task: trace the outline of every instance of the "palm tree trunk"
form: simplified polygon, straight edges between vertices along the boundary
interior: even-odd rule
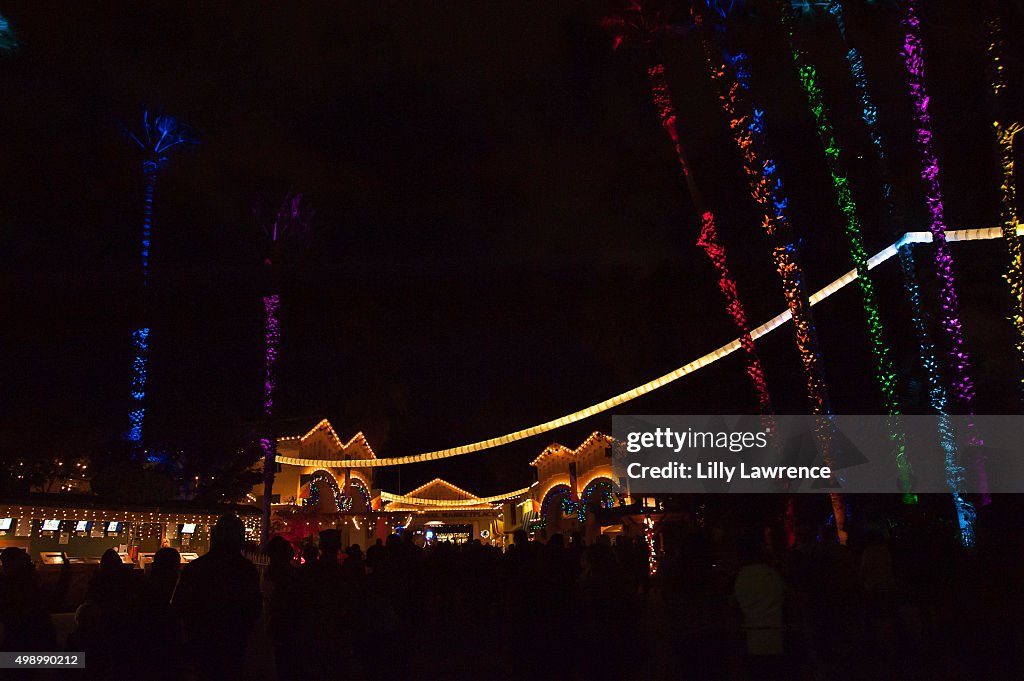
[[[271,431],[271,419],[273,415],[273,396],[276,385],[276,362],[280,337],[279,322],[277,317],[280,301],[278,293],[263,297],[265,316],[265,372],[263,409],[264,423],[264,434],[260,441],[264,457],[264,489],[262,509],[261,536],[261,547],[265,550],[269,540],[272,494],[276,465],[276,439]]]

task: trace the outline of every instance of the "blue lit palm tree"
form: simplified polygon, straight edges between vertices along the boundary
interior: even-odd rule
[[[0,14],[0,53],[13,52],[20,46],[12,30],[8,21]]]
[[[132,342],[135,352],[132,364],[131,395],[131,405],[129,413],[129,429],[125,438],[137,448],[141,447],[145,409],[145,399],[150,329],[146,320],[147,312],[145,302],[148,296],[148,270],[151,241],[153,206],[156,182],[159,172],[167,166],[169,150],[181,145],[197,143],[197,139],[189,128],[171,116],[146,110],[143,114],[141,133],[137,134],[122,125],[123,131],[139,148],[143,154],[142,169],[145,180],[145,193],[143,217],[143,231],[141,245],[143,304],[142,322],[132,333]]]
[[[269,537],[272,489],[275,475],[276,453],[275,440],[270,430],[270,422],[273,416],[273,401],[276,384],[276,366],[280,336],[278,312],[280,305],[280,295],[276,291],[276,269],[283,244],[307,235],[314,212],[304,203],[302,194],[287,193],[276,211],[255,210],[256,217],[262,226],[265,245],[264,264],[268,280],[267,292],[263,297],[265,316],[265,365],[262,415],[265,423],[260,443],[264,459],[264,487],[261,530],[261,546],[266,547]]]

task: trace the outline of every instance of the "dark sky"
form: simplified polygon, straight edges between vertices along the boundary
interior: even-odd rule
[[[598,23],[608,6],[577,0],[551,3],[271,3],[207,2],[3,3],[0,7],[24,43],[20,53],[0,58],[0,274],[4,305],[1,428],[7,446],[90,451],[126,430],[131,327],[138,305],[142,188],[139,158],[116,124],[137,126],[144,106],[161,107],[196,128],[203,142],[175,154],[158,184],[151,265],[152,346],[147,439],[179,447],[258,419],[262,384],[261,245],[251,208],[257,197],[301,191],[318,213],[313,233],[289,253],[281,283],[283,332],[277,414],[298,424],[327,415],[344,439],[363,429],[380,455],[400,455],[461,444],[525,427],[583,407],[666,372],[734,338],[706,258],[696,246],[696,217],[646,91],[643,54],[615,54]],[[935,123],[950,228],[995,226],[997,189],[984,76],[983,18],[967,2],[923,2]],[[812,291],[850,267],[820,148],[779,29],[756,13],[738,20],[732,40],[751,53],[755,94],[766,108],[770,140],[785,178]],[[693,36],[684,35],[663,52],[698,182],[719,223],[751,320],[757,325],[784,308],[757,216]],[[976,352],[980,411],[1004,412],[1015,404],[1001,243],[956,245],[968,341]],[[882,3],[850,14],[851,34],[863,49],[893,153],[899,199],[913,229],[924,229],[895,10]],[[821,17],[803,28],[849,162],[871,252],[894,240],[882,219],[878,180],[833,23]],[[878,411],[857,295],[852,286],[815,310],[835,409],[849,414]],[[439,474],[479,494],[497,492],[530,481],[526,463],[553,439],[574,447],[592,429],[611,429],[609,413],[547,436],[489,453],[401,470],[403,490]],[[738,355],[623,408],[619,413],[753,412],[757,406]],[[877,272],[908,410],[922,409],[921,378],[895,266]],[[787,329],[761,344],[769,380],[780,413],[804,411],[798,364]],[[1021,24],[1016,7],[1008,8],[1010,37]],[[1018,72],[1010,70],[1011,97],[1020,97]],[[397,470],[382,473],[387,488],[398,488]],[[1010,41],[1008,62],[1021,63],[1017,41]]]

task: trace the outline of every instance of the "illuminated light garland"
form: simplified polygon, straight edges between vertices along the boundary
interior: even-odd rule
[[[345,496],[342,492],[338,484],[336,479],[330,472],[322,470],[312,472],[309,482],[310,495],[306,501],[305,505],[314,508],[318,507],[319,499],[319,486],[314,483],[325,481],[328,485],[333,495],[334,500],[339,512],[351,511],[352,499]],[[343,510],[346,500],[348,508]]]
[[[816,124],[818,135],[823,147],[839,210],[843,217],[849,252],[858,274],[857,280],[866,320],[871,349],[875,362],[875,377],[881,391],[884,407],[889,416],[898,417],[901,413],[897,392],[897,382],[889,345],[886,341],[873,279],[868,270],[868,253],[864,244],[864,237],[849,180],[840,158],[841,153],[818,80],[816,69],[798,45],[792,15],[784,1],[781,5],[782,23],[789,38],[791,51],[800,81]],[[916,497],[911,493],[912,471],[906,456],[906,436],[896,419],[889,419],[889,434],[900,481],[907,502],[916,502]]]
[[[371,509],[372,505],[370,492],[364,481],[352,475],[350,478],[349,485],[359,492],[363,499],[367,510]]]
[[[147,109],[143,114],[141,135],[137,135],[122,125],[123,130],[143,153],[142,169],[145,180],[142,239],[140,248],[144,315],[148,284],[148,275],[152,229],[153,205],[158,172],[166,167],[168,159],[166,152],[179,145],[197,143],[191,131],[174,118],[164,114],[151,115]],[[149,327],[145,326],[133,331],[132,338],[136,352],[132,366],[131,404],[129,415],[129,430],[125,437],[137,447],[142,444],[145,413],[145,390]]]
[[[598,478],[590,482],[585,486],[584,491],[577,506],[578,521],[583,524],[586,520],[586,512],[591,499],[595,492],[599,492],[602,496],[600,502],[600,507],[605,509],[615,507],[615,486],[608,478]]]
[[[502,494],[479,498],[469,499],[450,500],[434,499],[395,494],[383,491],[380,494],[381,499],[385,501],[402,503],[414,505],[433,506],[443,505],[456,506],[470,506],[507,500],[516,498],[526,494],[531,490],[527,487]]]
[[[903,53],[908,74],[909,89],[914,105],[914,116],[917,127],[916,139],[921,165],[921,175],[925,188],[925,199],[931,217],[929,227],[933,237],[933,255],[936,272],[940,280],[939,300],[942,312],[940,323],[947,341],[947,356],[952,376],[950,381],[952,401],[958,410],[973,416],[974,383],[970,371],[970,359],[962,328],[952,255],[947,244],[938,161],[932,142],[933,137],[925,79],[924,50],[915,0],[907,0],[901,25],[906,32]],[[984,462],[979,454],[975,460],[977,479],[984,505],[990,503]],[[969,443],[979,447],[982,442],[969,422]]]
[[[606,411],[652,392],[693,373],[741,349],[740,341],[735,339],[704,355],[648,382],[585,408],[543,423],[499,436],[456,447],[411,455],[357,460],[317,459],[279,455],[277,460],[284,464],[301,466],[345,468],[368,468],[431,461],[470,454],[498,447],[555,430]],[[868,258],[868,269],[874,269],[897,255],[900,248],[908,244],[932,242],[932,235],[928,232],[910,232],[903,235],[899,240]],[[809,300],[811,307],[818,304],[858,279],[856,270],[850,270],[810,296]],[[946,235],[947,242],[999,239],[1002,235],[999,227],[949,231]],[[751,331],[751,338],[756,341],[790,321],[791,315],[787,309]],[[1024,226],[1018,226],[1017,233],[1024,234]],[[296,440],[300,437],[288,437],[280,440]]]
[[[912,309],[912,321],[927,380],[930,404],[939,416],[939,441],[944,453],[944,463],[947,485],[951,491],[958,520],[962,546],[973,547],[975,512],[973,506],[964,499],[960,491],[963,479],[963,469],[959,462],[958,446],[949,417],[947,392],[943,383],[934,345],[930,336],[924,316],[919,285],[916,277],[912,246],[907,244],[897,250],[903,271],[905,286]]]
[[[570,486],[566,484],[559,484],[551,487],[545,494],[541,503],[540,514],[540,519],[538,529],[547,527],[547,521],[550,503],[560,496],[571,500],[572,492]],[[571,513],[571,510],[566,513]]]

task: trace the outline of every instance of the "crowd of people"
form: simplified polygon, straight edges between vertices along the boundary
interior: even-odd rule
[[[84,653],[88,664],[79,677],[103,679],[132,674],[154,679],[242,679],[253,673],[245,668],[256,640],[268,646],[263,679],[590,679],[882,679],[893,678],[1018,679],[1021,597],[1016,587],[1021,567],[1020,545],[1013,534],[988,536],[985,548],[973,554],[958,552],[925,525],[896,533],[883,523],[867,524],[844,545],[832,527],[798,527],[788,543],[765,527],[747,527],[728,536],[680,526],[664,528],[651,576],[651,553],[642,537],[600,537],[587,545],[579,533],[532,541],[520,530],[506,551],[480,543],[419,545],[411,533],[392,535],[362,551],[359,546],[342,547],[339,531],[328,529],[298,550],[282,537],[274,537],[258,566],[243,556],[244,530],[239,518],[227,514],[213,527],[210,552],[183,567],[174,548],[161,548],[145,575],[124,565],[112,550],[103,556],[63,648]],[[0,597],[4,650],[56,651],[58,644],[48,614],[67,586],[64,578],[46,592],[37,585],[31,560],[21,550],[4,550]]]

